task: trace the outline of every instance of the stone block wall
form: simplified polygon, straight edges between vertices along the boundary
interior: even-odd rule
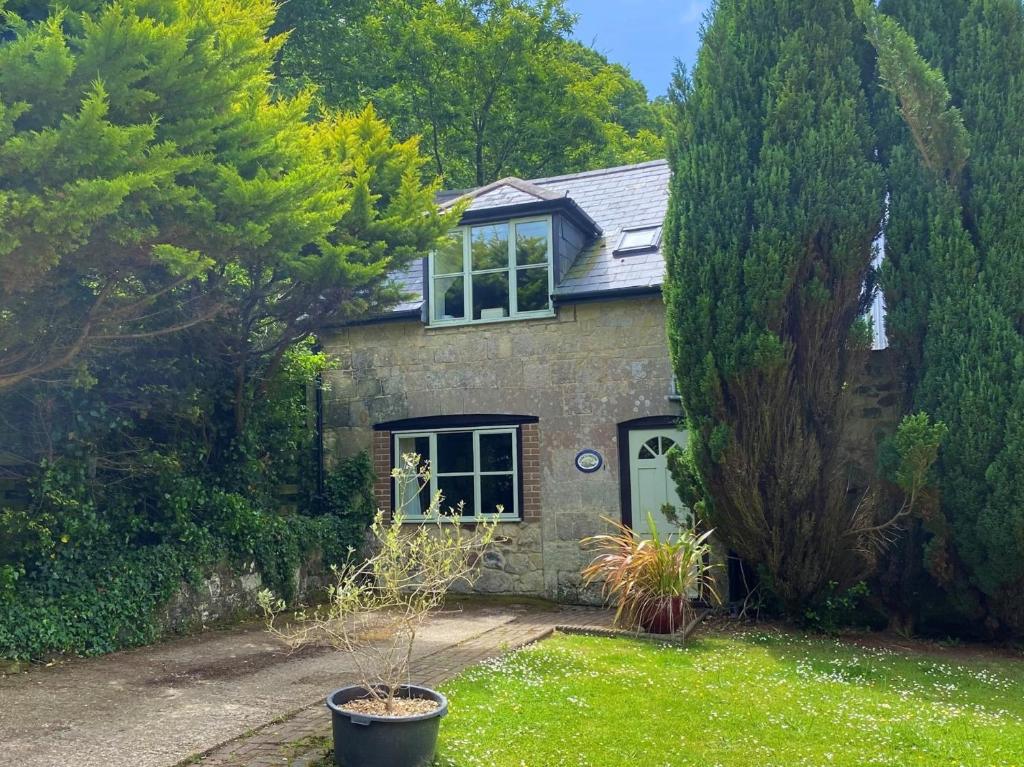
[[[161,611],[160,624],[165,633],[179,633],[198,630],[241,619],[248,619],[260,614],[257,596],[264,587],[262,578],[253,563],[239,572],[223,563],[207,575],[197,586],[185,582]],[[299,601],[320,599],[332,575],[317,557],[295,571],[293,583]]]
[[[206,576],[198,586],[184,584],[163,609],[160,622],[167,633],[178,633],[195,630],[255,614],[258,608],[257,595],[263,587],[261,575],[252,568],[246,572],[236,573],[226,566],[218,568]]]
[[[850,409],[842,447],[845,461],[850,471],[851,493],[861,494],[876,482],[878,450],[881,441],[895,431],[901,417],[903,385],[901,375],[891,349],[869,351],[859,359],[850,376],[848,405]]]
[[[540,595],[565,601],[593,601],[594,593],[581,589],[579,571],[589,558],[579,547],[579,539],[607,529],[601,517],[620,518],[617,424],[645,417],[682,415],[678,403],[671,399],[671,372],[665,341],[664,310],[660,295],[559,306],[556,318],[429,329],[418,318],[343,328],[323,339],[325,350],[340,362],[325,378],[325,444],[328,456],[339,458],[370,449],[380,481],[375,489],[379,506],[390,508],[391,436],[372,428],[378,424],[401,419],[451,415],[520,415],[537,417],[539,423],[522,425],[523,521],[502,523],[498,534],[501,540],[487,558],[478,591]],[[585,447],[601,452],[605,463],[599,472],[587,475],[575,469],[575,455]]]

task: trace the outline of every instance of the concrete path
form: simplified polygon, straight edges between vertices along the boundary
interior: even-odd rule
[[[31,767],[169,767],[198,754],[210,752],[208,763],[245,764],[243,741],[215,750],[248,732],[305,709],[315,711],[306,728],[328,721],[321,705],[326,693],[349,682],[351,667],[343,655],[322,649],[310,649],[290,654],[257,626],[218,631],[94,659],[77,660],[0,679],[0,763]],[[603,614],[571,608],[548,609],[515,605],[493,606],[475,604],[440,614],[426,626],[417,643],[414,666],[421,681],[434,683],[481,659],[547,634],[555,625],[605,623]],[[267,764],[258,748],[251,764]]]

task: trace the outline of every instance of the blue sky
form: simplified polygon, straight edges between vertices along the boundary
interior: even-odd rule
[[[635,77],[645,84],[652,98],[666,93],[676,57],[690,67],[694,63],[699,42],[699,31],[703,15],[710,5],[710,0],[567,0],[567,6],[580,17],[575,36],[607,56],[610,60],[627,65]]]

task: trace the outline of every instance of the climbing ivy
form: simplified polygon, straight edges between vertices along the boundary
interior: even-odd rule
[[[268,587],[288,598],[295,598],[294,574],[312,555],[319,554],[325,566],[343,561],[350,547],[359,545],[371,512],[369,458],[362,454],[340,465],[338,473],[346,482],[329,479],[329,486],[344,488],[344,495],[335,490],[330,505],[314,497],[305,498],[299,512],[285,515],[234,492],[208,487],[194,477],[157,478],[153,493],[122,492],[101,494],[112,505],[98,506],[95,500],[98,494],[78,461],[46,467],[34,486],[32,507],[23,510],[5,509],[0,514],[0,658],[35,659],[58,653],[99,654],[155,641],[161,633],[160,611],[185,582],[197,585],[205,573],[222,562],[241,572],[254,565]]]

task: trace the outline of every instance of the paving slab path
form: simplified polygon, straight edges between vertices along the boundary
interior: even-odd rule
[[[352,665],[344,654],[315,647],[291,654],[257,625],[208,633],[93,659],[78,659],[0,679],[0,763],[30,767],[170,767],[194,757],[205,764],[258,765],[288,763],[266,746],[297,740],[308,734],[320,734],[330,729],[326,709],[321,706],[326,693],[351,681]],[[470,603],[435,615],[419,635],[413,659],[416,680],[433,685],[480,660],[543,637],[559,625],[608,625],[607,613],[585,609],[511,604],[495,605]]]

